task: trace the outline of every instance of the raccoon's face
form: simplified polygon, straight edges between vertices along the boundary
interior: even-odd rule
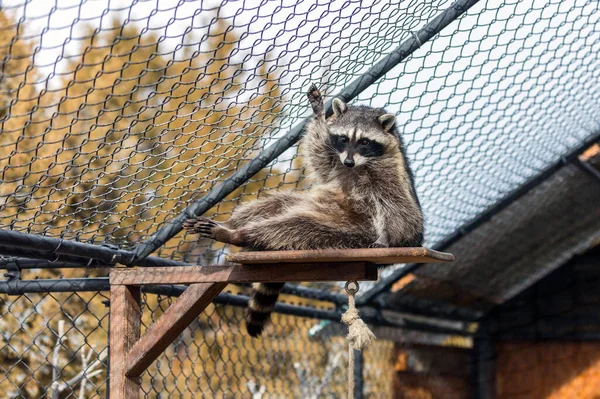
[[[383,156],[385,152],[385,148],[384,144],[373,139],[365,137],[364,132],[355,128],[349,136],[343,132],[337,134],[332,132],[330,135],[330,142],[331,146],[337,153],[343,165],[350,168],[363,165],[369,161],[369,159]]]
[[[395,123],[395,117],[390,114],[382,114],[379,110],[367,108],[350,108],[339,99],[334,99],[333,103],[334,117],[328,125],[329,131],[330,147],[339,157],[341,163],[348,168],[358,167],[380,159],[398,146],[397,140],[390,131]]]

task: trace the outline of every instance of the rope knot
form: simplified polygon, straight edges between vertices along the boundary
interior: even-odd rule
[[[360,319],[357,308],[353,308],[351,309],[349,308],[342,316],[342,322],[350,327],[355,321]]]
[[[359,289],[359,284],[355,281],[347,282],[345,287],[349,296],[348,301],[348,309],[342,316],[342,322],[348,325],[349,331],[347,338],[350,342],[350,345],[353,349],[360,350],[372,342],[375,336],[365,323],[360,319],[358,310],[355,305],[355,295]],[[354,288],[350,288],[350,284],[355,284]]]

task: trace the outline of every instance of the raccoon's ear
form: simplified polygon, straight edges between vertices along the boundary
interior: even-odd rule
[[[342,115],[348,110],[348,106],[342,100],[338,98],[334,98],[332,104],[333,112],[336,118]]]
[[[378,119],[384,131],[388,132],[394,126],[395,122],[395,116],[392,114],[385,114],[381,116]]]

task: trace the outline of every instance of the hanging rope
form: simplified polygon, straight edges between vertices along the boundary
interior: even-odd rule
[[[353,399],[355,387],[354,374],[354,350],[360,350],[370,344],[376,337],[366,324],[360,319],[358,311],[355,305],[355,295],[359,290],[360,287],[357,281],[348,281],[344,287],[348,295],[348,309],[342,316],[342,322],[348,325],[349,331],[347,338],[349,341],[349,356],[348,379],[348,399]],[[349,287],[352,283],[355,287]]]

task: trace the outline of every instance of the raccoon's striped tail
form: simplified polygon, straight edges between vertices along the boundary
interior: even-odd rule
[[[256,338],[261,334],[265,326],[269,321],[271,313],[273,310],[280,292],[284,285],[284,283],[256,283],[252,285],[253,290],[248,305],[246,320],[246,327],[249,335]]]

